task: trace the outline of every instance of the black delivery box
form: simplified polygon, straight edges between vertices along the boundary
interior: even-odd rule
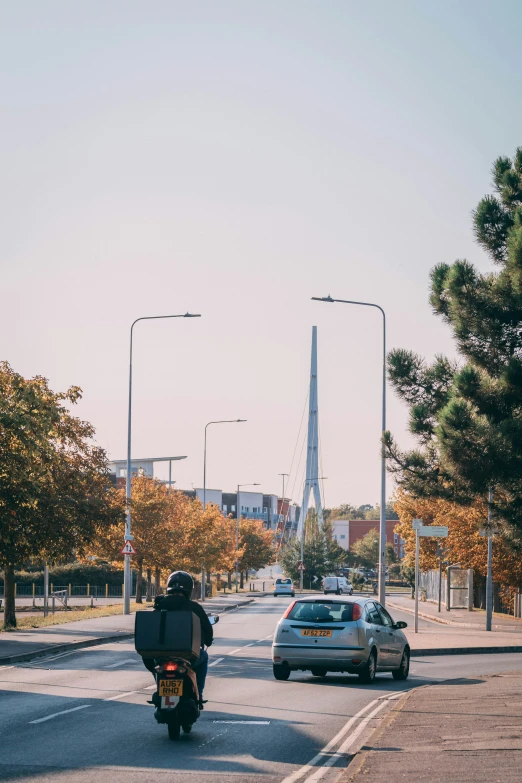
[[[201,625],[199,617],[191,611],[140,611],[135,614],[135,649],[143,657],[151,658],[174,657],[179,657],[193,663],[200,656],[201,640]]]

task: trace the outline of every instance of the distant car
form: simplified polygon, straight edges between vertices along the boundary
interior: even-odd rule
[[[288,595],[294,598],[295,594],[295,591],[292,579],[288,578],[281,577],[276,579],[274,586],[274,590],[273,594],[275,598],[280,595]]]
[[[324,594],[333,593],[337,595],[346,594],[353,595],[353,587],[346,577],[325,577],[323,581],[323,590]]]
[[[362,682],[372,684],[377,672],[391,672],[395,680],[406,680],[409,674],[410,650],[406,636],[401,629],[408,627],[406,622],[394,622],[389,613],[375,600],[364,598],[353,599],[334,597],[305,597],[296,600],[290,605],[277,626],[272,648],[273,672],[276,680],[287,680],[292,670],[310,670],[313,676],[323,677],[329,672],[345,672],[357,674]]]

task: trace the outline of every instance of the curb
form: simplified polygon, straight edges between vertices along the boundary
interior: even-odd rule
[[[365,774],[362,770],[368,755],[374,748],[377,742],[391,725],[405,706],[410,698],[419,688],[413,688],[398,700],[396,707],[389,712],[383,719],[377,728],[374,730],[369,739],[355,755],[337,783],[352,783],[360,773]],[[418,686],[421,688],[427,686]]]
[[[470,629],[483,630],[473,623],[467,623],[449,620],[444,620],[441,618],[437,618],[419,611],[419,617],[428,621],[453,627]],[[414,615],[414,610],[388,601],[386,604],[397,610]],[[492,628],[502,629],[503,626],[493,623]],[[512,620],[518,619],[507,615],[506,617]],[[506,632],[510,633],[513,631],[508,631]]]
[[[22,662],[27,662],[39,658],[43,658],[60,653],[100,645],[107,644],[123,640],[134,638],[134,632],[127,632],[123,631],[116,634],[104,637],[99,637],[92,639],[87,639],[75,642],[64,643],[34,650],[31,652],[7,656],[0,658],[0,667],[6,665]],[[242,607],[252,603],[255,599],[249,599],[240,603],[229,606],[215,613],[219,615]]]
[[[451,655],[472,655],[493,654],[522,653],[522,645],[512,646],[503,646],[481,647],[456,647],[452,648],[416,649],[410,649],[410,653],[411,657],[425,657]]]

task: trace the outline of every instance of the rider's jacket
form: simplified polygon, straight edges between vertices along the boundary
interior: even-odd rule
[[[197,615],[200,619],[202,636],[201,639],[202,645],[210,646],[213,641],[213,628],[203,607],[196,602],[188,599],[179,593],[174,595],[159,595],[154,599],[154,610],[179,611],[190,611]]]

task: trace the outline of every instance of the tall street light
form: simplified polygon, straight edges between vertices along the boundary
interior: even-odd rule
[[[240,518],[240,488],[247,486],[259,486],[259,483],[249,483],[245,484],[238,484],[237,487],[236,514],[236,549],[235,572],[235,578],[236,582],[235,587],[235,592],[238,593],[239,569],[239,540]]]
[[[235,420],[221,420],[208,422],[205,426],[204,435],[204,464],[203,487],[203,509],[207,508],[206,507],[206,467],[207,445],[207,430],[208,426],[215,424],[230,423],[243,423],[248,420],[237,419]]]
[[[281,511],[283,512],[285,499],[285,477],[289,477],[289,474],[283,473],[277,474],[282,477],[282,498]],[[281,542],[284,535],[285,525],[285,517],[284,513],[280,514],[283,518],[282,532],[281,537]],[[278,522],[278,528],[279,526],[279,520]]]
[[[130,350],[129,375],[128,429],[127,461],[126,478],[126,504],[127,508],[125,530],[125,540],[130,542],[133,538],[131,532],[131,448],[132,422],[132,371],[133,367],[132,363],[133,349],[133,328],[139,321],[146,320],[153,320],[175,318],[190,318],[201,317],[200,314],[192,314],[188,312],[184,314],[160,316],[141,317],[137,319],[132,323],[130,331]],[[130,578],[131,574],[130,561],[130,555],[125,554],[124,557],[124,591],[123,614],[130,614]]]
[[[348,300],[334,299],[330,296],[326,297],[312,297],[312,300],[333,303],[335,302],[355,305],[372,307],[377,309],[381,312],[383,321],[383,349],[382,372],[382,425],[381,448],[381,488],[379,554],[379,602],[385,607],[385,580],[386,558],[386,461],[384,451],[384,445],[382,439],[386,430],[386,318],[385,311],[378,304],[358,301]]]

